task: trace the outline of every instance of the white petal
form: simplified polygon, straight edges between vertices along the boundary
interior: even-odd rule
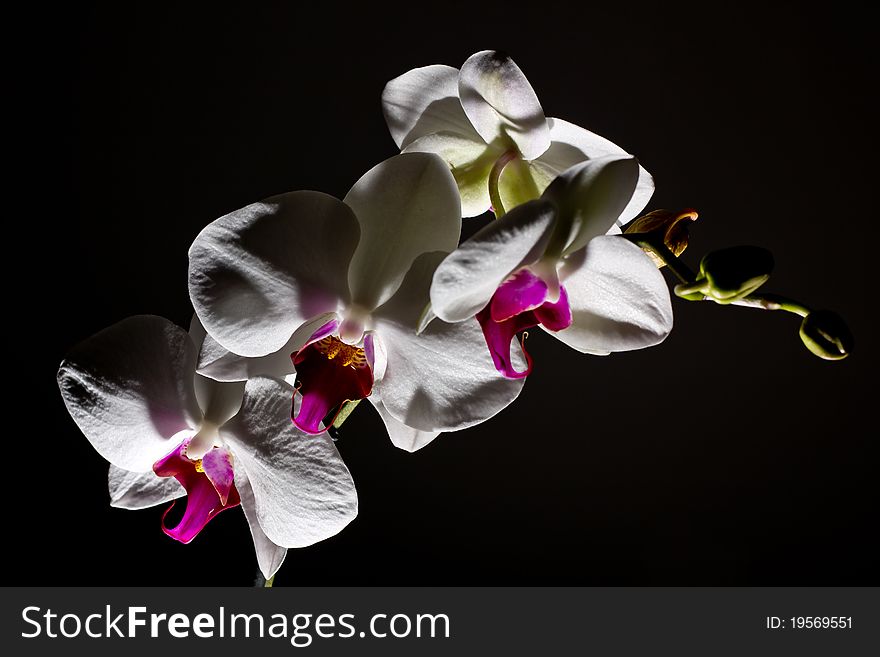
[[[127,318],[89,338],[72,349],[60,366],[57,377],[61,393],[69,413],[96,450],[107,460],[123,469],[140,472],[149,471],[155,461],[168,453],[175,446],[168,441],[180,431],[196,428],[202,419],[192,383],[196,364],[196,347],[184,330],[161,317],[142,315]]]
[[[241,500],[241,506],[247,520],[251,532],[258,564],[261,572],[266,580],[275,575],[282,565],[287,553],[287,549],[272,542],[266,535],[259,523],[256,511],[254,493],[246,474],[243,468],[239,468],[234,471],[235,479],[235,486]]]
[[[407,426],[392,416],[387,410],[379,395],[374,392],[369,398],[385,424],[389,436],[393,444],[400,449],[410,452],[415,452],[433,441],[442,432],[436,431],[423,431]]]
[[[583,251],[573,254],[569,258],[583,258],[583,262],[563,282],[567,291],[573,319],[571,327],[553,335],[576,350],[590,353],[617,352],[653,346],[663,341],[672,328],[673,316],[668,287],[660,271],[640,248],[622,238],[614,236],[600,236],[593,239]]]
[[[452,251],[458,243],[461,229],[461,219],[459,193],[448,167],[438,156],[422,153],[406,153],[387,159],[364,174],[345,197],[345,202],[354,212],[360,225],[361,238],[351,262],[348,279],[354,303],[371,310],[390,298],[398,288],[414,260],[423,253],[437,250]]]
[[[256,357],[279,351],[301,324],[321,313],[334,312],[348,300],[347,271],[359,239],[359,224],[348,206],[326,194],[310,191],[298,191],[274,197],[239,210],[214,221],[201,232],[190,248],[189,289],[194,308],[208,333],[225,348],[240,355]]]
[[[491,206],[488,184],[489,174],[494,164],[504,151],[495,146],[487,145],[478,135],[474,135],[475,139],[466,137],[450,132],[440,132],[424,136],[412,142],[403,151],[407,153],[414,152],[433,153],[442,158],[450,168],[457,185],[461,199],[461,213],[463,217],[474,217],[485,213]]]
[[[256,514],[261,527],[271,542],[284,547],[304,547],[333,536],[351,522],[357,514],[357,494],[349,472],[326,433],[316,436],[306,435],[295,428],[290,419],[293,388],[283,382],[268,378],[258,377],[247,381],[242,411],[220,429],[220,436],[233,452],[235,469],[243,468],[253,489]]]
[[[131,472],[110,464],[108,478],[108,486],[110,497],[110,503],[112,507],[134,510],[144,509],[174,500],[186,495],[186,491],[180,483],[172,477],[160,477],[151,472]]]
[[[386,86],[382,95],[383,112],[392,137],[401,150],[420,137],[438,132],[450,131],[465,137],[471,137],[482,142],[465,114],[458,96],[459,69],[443,65],[432,65],[414,69],[390,81]]]
[[[555,212],[553,205],[543,201],[534,201],[520,206],[484,227],[443,260],[436,270],[430,289],[431,310],[444,321],[456,322],[471,317],[488,303],[498,286],[516,269],[535,260],[542,254],[553,227]]]
[[[415,333],[421,309],[420,301],[426,298],[434,270],[443,253],[424,254],[415,262],[399,292],[375,313],[376,330],[387,352],[387,364],[384,378],[374,386],[388,412],[397,420],[410,427],[426,432],[450,431],[478,424],[496,414],[514,400],[521,390],[525,379],[512,380],[504,378],[496,371],[479,324],[474,318],[455,324],[435,320],[419,336]],[[517,367],[524,368],[525,364],[521,352],[516,352]]]
[[[459,79],[459,94],[464,111],[477,131],[487,143],[511,140],[525,159],[533,159],[541,155],[550,146],[550,134],[546,119],[537,96],[519,67],[507,56],[494,51],[482,51],[471,56],[462,67]]]
[[[575,165],[588,159],[593,159],[609,155],[627,155],[626,151],[609,140],[581,127],[560,119],[547,118],[550,127],[551,143],[550,148],[535,161],[535,165],[543,165],[556,175]],[[638,184],[631,200],[620,216],[620,223],[626,223],[636,217],[647,204],[654,192],[654,184],[651,175],[640,164]]]
[[[219,381],[243,381],[259,375],[282,378],[294,372],[290,355],[302,348],[312,334],[324,325],[338,317],[335,313],[324,313],[310,320],[298,328],[288,342],[279,351],[261,357],[249,358],[231,353],[210,336],[206,336],[199,355],[198,373]]]
[[[558,230],[568,231],[564,253],[568,254],[583,248],[593,237],[606,234],[615,223],[632,198],[638,179],[638,165],[634,157],[626,155],[611,155],[585,161],[568,169],[558,176],[543,194],[542,198],[553,202],[558,207],[559,225]]]

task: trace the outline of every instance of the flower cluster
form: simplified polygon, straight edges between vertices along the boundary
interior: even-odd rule
[[[336,534],[357,516],[357,497],[354,482],[326,430],[364,398],[377,410],[394,445],[407,451],[419,450],[443,432],[463,430],[494,416],[516,399],[533,364],[516,334],[537,326],[577,351],[597,356],[661,343],[673,326],[670,295],[661,273],[642,248],[621,236],[621,227],[642,211],[654,190],[651,177],[632,156],[604,138],[561,119],[548,118],[521,70],[506,55],[486,50],[469,57],[460,70],[445,66],[418,67],[387,83],[382,99],[387,125],[401,152],[364,173],[342,200],[317,191],[290,191],[230,213],[205,226],[189,249],[189,294],[195,314],[188,332],[161,317],[128,317],[72,349],[57,373],[60,389],[70,415],[101,456],[110,462],[109,486],[112,505],[135,510],[188,496],[182,517],[172,526],[163,518],[163,531],[176,540],[189,543],[218,513],[240,505],[251,528],[260,569],[270,579],[281,565],[287,548],[306,546]],[[491,210],[497,218],[460,244],[462,220]]]

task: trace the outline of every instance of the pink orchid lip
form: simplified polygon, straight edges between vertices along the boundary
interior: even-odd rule
[[[340,407],[344,402],[364,399],[371,393],[373,384],[372,366],[364,349],[349,345],[334,336],[327,336],[307,346],[291,356],[297,375],[298,393],[302,395],[302,402],[298,413],[292,416],[292,420],[297,427],[306,433],[317,435],[327,430],[321,424],[332,409]]]
[[[549,285],[528,268],[523,268],[498,287],[489,304],[491,317],[494,322],[502,322],[527,311],[539,308],[546,300]]]
[[[531,373],[533,361],[525,347],[524,340],[521,344],[527,363],[526,369],[520,372],[514,368],[510,354],[511,341],[516,334],[527,329],[540,325],[552,331],[560,331],[571,325],[572,315],[565,287],[560,285],[560,298],[554,303],[546,301],[533,308],[528,308],[537,294],[532,295],[527,291],[520,296],[509,290],[502,293],[498,305],[499,310],[498,315],[506,314],[499,309],[510,309],[517,302],[522,304],[526,309],[500,321],[495,319],[496,299],[507,283],[514,283],[515,279],[511,279],[498,289],[489,304],[477,314],[476,318],[480,324],[496,369],[507,378],[515,379],[524,378]],[[524,277],[514,285],[528,281]]]
[[[240,505],[240,497],[234,485],[232,464],[229,452],[221,447],[216,447],[211,450],[200,460],[191,460],[186,455],[186,447],[190,440],[186,440],[152,466],[155,474],[161,477],[173,477],[187,490],[186,507],[183,516],[175,527],[169,528],[165,523],[165,519],[175,504],[173,502],[162,516],[162,529],[165,534],[184,544],[191,542],[216,515],[225,510]]]
[[[338,328],[339,324],[338,319],[331,319],[320,327],[312,334],[301,348],[301,350],[315,342],[316,342],[332,334]]]

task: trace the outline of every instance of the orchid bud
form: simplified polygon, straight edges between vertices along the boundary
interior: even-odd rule
[[[689,239],[689,222],[697,219],[698,213],[690,208],[677,212],[662,210],[655,210],[636,219],[628,225],[624,231],[625,234],[644,233],[661,233],[664,244],[675,256],[679,256],[687,248]],[[666,265],[652,250],[645,248],[646,252],[659,269]]]
[[[847,357],[852,351],[854,347],[854,338],[842,318],[834,312],[823,310],[810,312],[803,320],[799,332],[802,340],[807,348],[815,355],[826,360],[840,360]]]
[[[769,277],[774,265],[773,256],[767,249],[751,246],[738,246],[715,251],[705,255],[700,264],[700,279],[704,279],[704,290],[706,295],[718,303],[727,304],[744,298],[759,288]]]

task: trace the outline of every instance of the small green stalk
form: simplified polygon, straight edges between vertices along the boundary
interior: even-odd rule
[[[510,150],[503,153],[494,164],[490,172],[488,182],[490,199],[496,219],[501,218],[505,213],[499,189],[499,184],[501,175],[507,164],[517,157],[517,152],[514,150]]]

